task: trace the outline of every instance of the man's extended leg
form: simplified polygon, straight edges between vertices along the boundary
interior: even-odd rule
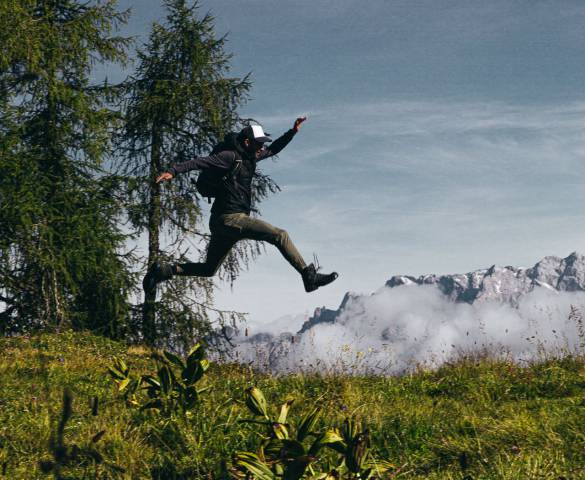
[[[326,275],[318,273],[314,264],[307,265],[290,238],[287,232],[262,220],[254,218],[244,214],[233,214],[224,216],[224,223],[226,227],[238,229],[240,238],[264,241],[276,246],[284,257],[302,276],[305,289],[308,293],[320,287],[328,284],[334,281],[339,275],[335,272]]]
[[[250,239],[254,240],[265,241],[277,247],[286,260],[301,274],[307,265],[285,230],[276,227],[262,220],[251,217],[245,214],[233,214],[224,216],[224,225],[231,229],[237,229],[240,239]]]

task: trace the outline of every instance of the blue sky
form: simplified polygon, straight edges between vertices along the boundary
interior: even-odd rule
[[[316,306],[337,307],[345,291],[368,293],[380,287],[391,275],[464,272],[494,264],[530,266],[545,255],[565,256],[574,250],[585,251],[585,3],[566,1],[469,1],[297,0],[209,0],[200,2],[201,13],[212,11],[218,35],[228,34],[227,50],[233,53],[233,75],[252,73],[252,99],[241,114],[258,119],[273,136],[287,130],[298,114],[310,117],[300,132],[278,159],[262,166],[284,189],[261,204],[262,218],[287,230],[308,261],[316,253],[325,270],[337,269],[341,276],[334,284],[306,295],[296,274],[272,246],[238,279],[233,290],[221,283],[217,298],[220,307],[249,312],[251,325],[266,323],[286,314],[311,313]],[[120,8],[133,7],[133,16],[123,33],[146,37],[152,21],[165,18],[159,0],[122,0]]]

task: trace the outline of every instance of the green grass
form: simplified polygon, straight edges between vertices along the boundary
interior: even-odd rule
[[[73,413],[64,430],[65,445],[94,446],[105,462],[79,461],[62,470],[63,478],[140,478],[188,479],[211,478],[223,460],[237,450],[256,450],[259,441],[253,426],[237,423],[250,416],[243,402],[244,390],[251,385],[259,386],[271,406],[280,405],[290,396],[296,399],[290,414],[293,418],[318,402],[324,406],[324,425],[338,425],[350,414],[370,428],[373,448],[379,458],[387,459],[397,467],[395,478],[414,479],[585,479],[585,356],[543,360],[527,367],[490,359],[464,359],[434,371],[422,371],[395,378],[295,374],[279,378],[258,374],[245,367],[212,365],[201,384],[212,387],[192,415],[167,422],[154,412],[142,412],[125,404],[106,370],[118,355],[137,373],[154,372],[154,364],[145,348],[131,347],[86,334],[67,333],[0,340],[0,478],[13,479],[52,478],[40,470],[40,461],[53,459],[50,445],[61,416],[64,388],[69,388],[73,396]],[[92,413],[92,398],[98,397],[98,415]],[[91,439],[100,431],[106,431],[95,446]]]

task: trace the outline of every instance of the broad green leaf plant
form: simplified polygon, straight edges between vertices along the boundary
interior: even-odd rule
[[[148,409],[155,409],[165,416],[169,416],[177,412],[186,413],[195,408],[200,403],[200,394],[209,388],[198,388],[197,385],[209,367],[209,362],[205,357],[205,349],[198,343],[192,348],[184,359],[168,351],[161,353],[155,352],[151,355],[160,365],[155,375],[146,374],[139,376],[133,375],[123,360],[116,358],[113,366],[108,368],[110,374],[118,386],[118,391],[122,393],[128,404],[136,406],[143,410]],[[147,399],[138,394],[145,390]]]
[[[281,406],[277,416],[271,416],[267,402],[262,392],[257,387],[249,387],[245,394],[245,404],[254,417],[240,422],[255,425],[261,430],[256,432],[262,439],[257,452],[235,452],[230,466],[225,465],[224,475],[234,479],[244,479],[253,478],[262,480],[333,479],[370,479],[383,478],[394,466],[388,462],[375,459],[370,449],[369,430],[360,429],[353,419],[346,419],[340,428],[318,427],[322,412],[321,407],[316,406],[308,411],[296,422],[288,422],[288,414],[295,399],[289,399]],[[323,457],[326,449],[337,453],[333,461],[325,461]]]

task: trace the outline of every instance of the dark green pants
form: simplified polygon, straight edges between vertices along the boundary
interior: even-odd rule
[[[210,220],[211,237],[205,263],[187,263],[178,265],[178,275],[210,277],[214,275],[236,242],[245,239],[264,241],[276,246],[288,262],[301,274],[306,265],[302,257],[292,242],[287,232],[268,223],[243,213],[236,213],[212,216]]]

